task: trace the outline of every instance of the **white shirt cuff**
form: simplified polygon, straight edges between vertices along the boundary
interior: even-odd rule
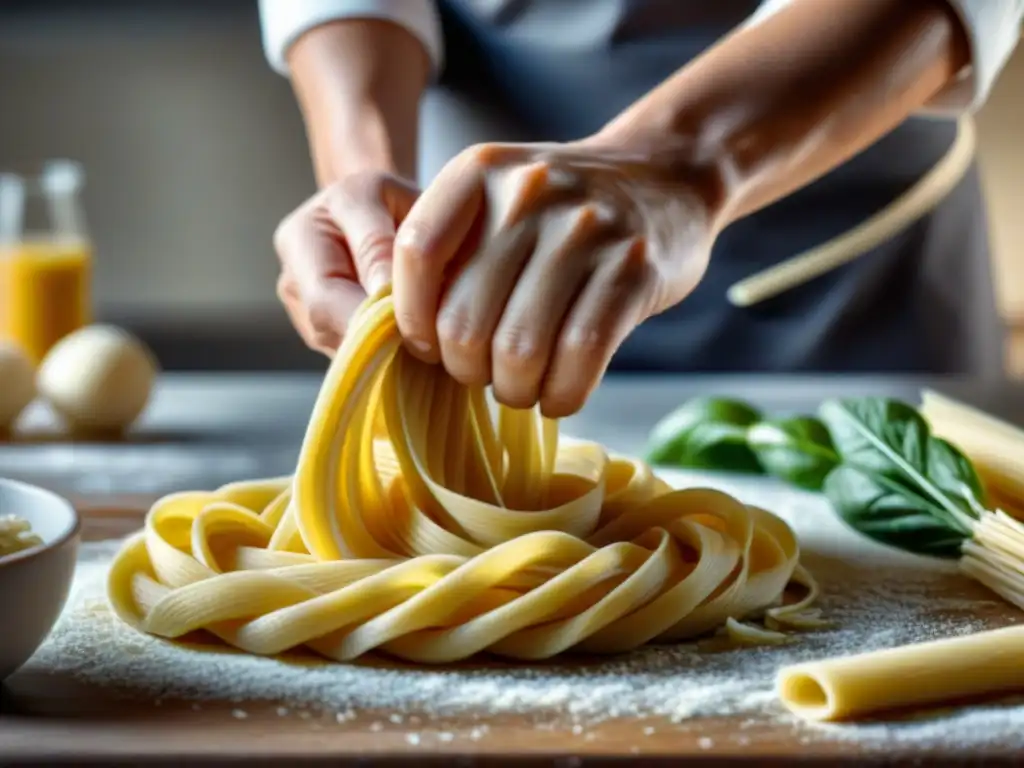
[[[951,82],[933,98],[928,107],[931,111],[952,112],[973,112],[985,103],[996,81],[1016,47],[1020,37],[1022,20],[1024,16],[1024,0],[947,0],[960,18],[967,34],[971,55],[971,63],[958,79]]]
[[[927,112],[951,114],[975,111],[985,103],[996,81],[1020,39],[1022,21],[1024,17],[1024,0],[947,0],[962,21],[970,43],[971,63],[958,77],[944,87],[925,107]],[[764,0],[750,21],[757,23],[789,4],[793,0]]]
[[[440,20],[434,0],[258,0],[264,51],[271,68],[283,75],[288,76],[287,52],[297,39],[310,30],[325,23],[343,19],[375,19],[389,21],[406,29],[424,45],[432,64],[433,76],[437,76],[443,64],[443,44]]]

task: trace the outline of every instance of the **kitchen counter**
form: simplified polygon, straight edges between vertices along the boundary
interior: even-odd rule
[[[318,374],[216,374],[167,374],[161,380],[144,420],[127,441],[110,444],[67,444],[53,434],[53,418],[42,406],[32,406],[22,425],[28,437],[0,446],[0,475],[22,479],[75,495],[161,494],[177,490],[210,488],[238,479],[291,473],[321,378]],[[876,394],[916,401],[922,388],[930,386],[1018,423],[1024,423],[1024,386],[1007,382],[983,382],[949,379],[865,377],[675,376],[618,376],[609,376],[581,413],[563,422],[564,433],[601,442],[613,450],[629,454],[641,453],[649,430],[660,417],[685,400],[699,394],[733,395],[751,401],[772,412],[812,411],[825,397]]]
[[[236,696],[230,664],[207,658],[186,672],[171,651],[113,632],[104,617],[94,561],[79,587],[83,594],[70,607],[70,627],[55,646],[6,682],[0,696],[0,764],[46,765],[87,760],[105,764],[137,764],[148,759],[193,764],[336,764],[347,761],[379,765],[597,765],[625,758],[649,765],[918,765],[936,760],[948,765],[1016,765],[1020,752],[1017,730],[1004,730],[984,743],[949,744],[885,734],[864,740],[801,728],[772,714],[772,706],[758,700],[680,719],[624,713],[586,722],[544,696],[528,708],[494,713],[487,704],[441,716],[428,707],[395,713],[387,704],[332,710],[328,691],[420,684],[420,673],[373,663],[338,670],[343,677],[323,688],[309,681],[316,706],[293,702],[295,678],[273,672],[273,695]],[[22,477],[75,496],[83,513],[83,540],[102,547],[137,529],[155,494],[291,472],[319,383],[317,375],[173,375],[164,377],[142,425],[126,443],[69,445],[58,441],[50,415],[40,407],[28,414],[24,441],[0,446],[0,474]],[[857,639],[835,640],[841,648],[915,641],[952,627],[994,627],[1020,620],[1018,613],[954,571],[922,576],[921,566],[864,549],[829,515],[815,516],[811,507],[800,530],[805,554],[829,597],[829,609]],[[1024,390],[1009,384],[943,380],[858,378],[746,377],[610,377],[581,414],[565,422],[566,433],[599,441],[617,451],[638,454],[654,421],[684,400],[698,394],[724,394],[748,399],[773,412],[810,411],[825,397],[879,394],[915,401],[922,387],[933,388],[1024,423]],[[786,646],[739,658],[649,655],[628,670],[638,679],[662,685],[665,673],[689,682],[687,694],[746,698],[729,684],[731,674],[762,686],[781,663],[806,647],[834,654],[828,634]],[[444,685],[472,693],[490,667],[453,668]],[[608,669],[593,668],[579,701],[615,683]],[[572,668],[551,682],[551,692],[582,684]],[[261,666],[235,670],[240,677],[270,674]],[[952,606],[969,606],[971,618],[944,613]],[[507,677],[496,677],[498,687],[524,684]],[[876,605],[865,615],[864,594]],[[216,670],[229,676],[217,684]],[[314,664],[311,675],[325,674]]]

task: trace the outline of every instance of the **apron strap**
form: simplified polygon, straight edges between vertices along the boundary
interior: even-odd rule
[[[970,115],[959,118],[956,138],[948,151],[929,172],[897,199],[859,225],[822,244],[733,284],[727,291],[727,299],[736,307],[750,307],[810,281],[854,260],[902,231],[909,225],[935,208],[963,179],[973,162],[976,149],[976,131],[973,119]]]

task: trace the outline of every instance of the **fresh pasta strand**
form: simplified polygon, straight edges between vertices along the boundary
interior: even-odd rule
[[[783,704],[791,711],[805,719],[823,721],[854,719],[877,712],[905,707],[940,704],[982,695],[992,695],[1024,690],[1024,626],[1014,626],[964,636],[791,666],[781,669],[777,679],[777,692]]]
[[[330,367],[313,410],[293,477],[234,483],[212,492],[182,492],[160,499],[148,513],[143,530],[123,545],[107,580],[109,598],[117,617],[142,632],[174,639],[202,629],[244,652],[272,655],[304,646],[342,663],[376,650],[413,662],[444,664],[486,652],[513,659],[544,659],[571,649],[602,653],[625,651],[646,643],[691,638],[727,624],[730,635],[755,642],[784,637],[777,629],[814,627],[817,617],[807,609],[818,593],[812,577],[799,564],[799,546],[793,531],[777,516],[710,489],[673,490],[640,461],[610,457],[598,444],[559,444],[557,425],[535,411],[500,408],[495,422],[482,389],[461,387],[439,367],[420,363],[401,348],[391,297],[387,293],[370,298],[360,309]],[[806,596],[797,603],[782,605],[783,592],[791,581],[805,587]],[[741,620],[764,616],[769,630],[751,628]]]

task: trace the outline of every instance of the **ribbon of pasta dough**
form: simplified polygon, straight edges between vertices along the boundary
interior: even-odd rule
[[[275,654],[303,646],[342,662],[376,650],[418,663],[452,662],[484,651],[515,659],[543,659],[573,648],[593,652],[622,652],[646,643],[692,637],[720,627],[743,642],[768,642],[782,637],[776,630],[814,625],[807,608],[818,593],[813,580],[800,566],[797,539],[785,522],[770,513],[710,489],[672,490],[639,461],[609,457],[598,444],[559,444],[557,425],[534,410],[499,409],[496,424],[483,389],[464,388],[437,366],[425,366],[402,350],[390,296],[382,293],[363,304],[330,367],[312,413],[294,476],[230,484],[212,492],[184,492],[160,499],[148,513],[143,530],[127,541],[114,561],[108,581],[108,596],[118,617],[140,631],[172,639],[203,629],[237,648],[256,654]],[[800,602],[782,605],[783,592],[792,580],[809,588]],[[766,620],[768,630],[740,622],[757,614]]]

